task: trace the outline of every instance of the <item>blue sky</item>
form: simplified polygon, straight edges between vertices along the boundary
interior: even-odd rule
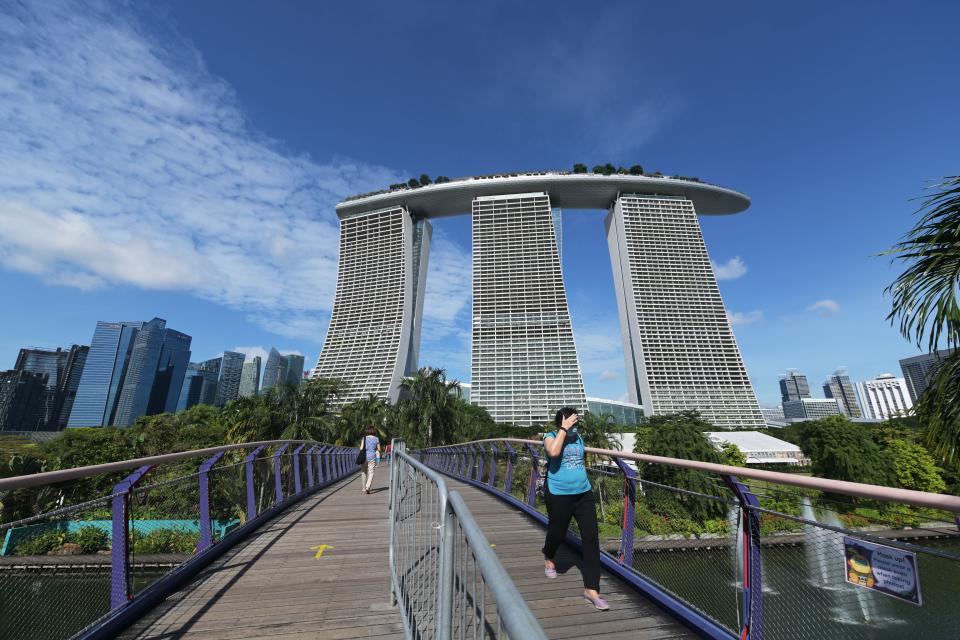
[[[88,343],[96,320],[166,318],[170,326],[191,334],[196,361],[235,347],[254,353],[274,345],[315,362],[332,305],[337,255],[335,201],[424,172],[452,176],[611,162],[698,177],[750,194],[754,203],[743,215],[700,219],[734,329],[761,404],[777,403],[777,375],[788,368],[801,368],[815,386],[840,365],[856,380],[898,369],[897,359],[917,353],[884,319],[890,302],[881,293],[897,272],[880,253],[911,227],[915,199],[932,180],[956,173],[960,134],[956,3],[589,3],[472,3],[160,2],[148,9],[134,3],[0,2],[0,273],[0,366],[12,366],[19,347]],[[625,393],[624,365],[601,212],[571,211],[564,215],[564,269],[587,394],[618,398]],[[435,222],[421,363],[446,367],[454,378],[469,379],[470,221],[465,217]]]

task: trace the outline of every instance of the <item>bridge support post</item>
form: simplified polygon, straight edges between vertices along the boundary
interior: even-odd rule
[[[273,455],[274,462],[275,506],[280,504],[283,500],[283,491],[281,469],[281,462],[280,457],[288,447],[288,444],[283,444]]]
[[[760,538],[760,519],[756,509],[760,506],[757,498],[736,476],[724,476],[724,482],[735,496],[743,513],[741,529],[739,536],[743,539],[742,555],[739,559],[742,567],[743,600],[742,625],[740,636],[743,640],[763,640],[761,551]]]
[[[538,456],[532,446],[528,444],[525,445],[531,457],[531,467],[528,488],[527,504],[531,507],[535,507],[536,491],[536,485],[539,477],[538,466]]]
[[[209,479],[208,475],[213,466],[224,456],[225,452],[222,451],[215,454],[204,462],[200,467],[199,472],[199,512],[200,538],[198,546],[198,552],[203,551],[213,545],[209,503]]]
[[[635,517],[636,478],[638,473],[620,458],[613,458],[624,477],[624,503],[622,527],[622,535],[620,549],[618,556],[619,563],[628,567],[633,567]]]
[[[506,495],[510,495],[512,487],[513,464],[515,455],[515,451],[508,442],[503,442],[507,452],[507,464],[505,484],[504,490]]]
[[[489,471],[489,476],[487,480],[487,485],[493,489],[496,472],[497,456],[499,452],[496,446],[492,443],[490,444],[491,454],[491,459]]]
[[[324,451],[328,448],[325,446],[318,446],[316,449],[315,457],[317,481],[318,484],[323,484],[326,479],[324,472],[324,466],[326,457]],[[329,473],[325,474],[328,478]]]
[[[308,489],[313,488],[315,482],[315,478],[313,468],[313,457],[316,446],[312,446],[305,455],[307,471],[307,485]]]
[[[129,541],[128,537],[129,523],[129,493],[139,480],[150,471],[153,465],[144,465],[128,476],[113,488],[112,513],[111,570],[111,609],[115,609],[126,604],[131,595],[130,590],[130,574],[127,560],[129,555]]]
[[[247,521],[252,521],[257,515],[257,509],[254,482],[254,471],[253,467],[255,458],[267,445],[261,445],[245,457],[246,490],[247,504]]]
[[[294,481],[295,495],[299,495],[302,489],[300,469],[300,458],[302,450],[305,448],[306,444],[302,444],[293,451]]]

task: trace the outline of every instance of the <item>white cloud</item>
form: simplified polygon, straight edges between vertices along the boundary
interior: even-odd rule
[[[620,330],[617,321],[605,321],[597,319],[577,324],[574,328],[574,337],[583,375],[597,374],[603,379],[604,372],[622,370],[624,366],[623,344]]]
[[[599,377],[602,380],[606,381],[613,380],[617,379],[621,377],[621,375],[611,370],[607,369],[600,372]]]
[[[717,280],[730,280],[739,278],[746,274],[748,270],[746,264],[741,260],[739,256],[735,256],[724,263],[718,263],[710,260]]]
[[[397,182],[401,177],[390,169],[345,159],[319,161],[293,153],[256,130],[246,118],[231,88],[207,70],[197,50],[165,26],[139,20],[123,6],[97,2],[87,5],[53,1],[19,4],[0,19],[0,254],[0,267],[33,274],[47,282],[84,289],[116,285],[182,291],[245,312],[252,321],[283,336],[320,340],[332,304],[337,270],[338,225],[333,205],[345,196]],[[440,240],[430,270],[435,282],[443,284],[462,278],[463,264],[455,259],[456,250]],[[455,315],[464,302],[448,298],[431,313]]]
[[[755,310],[748,312],[727,312],[727,316],[730,324],[734,326],[751,324],[759,321],[763,319],[763,312],[760,310]]]
[[[837,301],[830,299],[822,299],[807,308],[807,310],[813,312],[822,317],[828,317],[839,313],[841,307]]]

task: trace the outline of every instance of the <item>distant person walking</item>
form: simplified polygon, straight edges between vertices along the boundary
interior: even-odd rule
[[[376,430],[372,427],[368,427],[360,448],[365,450],[366,454],[366,461],[362,468],[362,489],[366,494],[370,494],[370,487],[372,483],[376,466],[380,451],[380,445],[379,440],[376,435]]]
[[[545,434],[544,445],[548,459],[544,493],[548,516],[548,526],[545,543],[542,550],[545,560],[545,577],[556,578],[557,574],[554,558],[560,545],[564,540],[572,517],[576,519],[580,531],[583,561],[581,570],[584,587],[584,598],[600,611],[609,609],[608,603],[599,596],[600,566],[599,537],[595,501],[585,466],[585,448],[576,426],[579,416],[575,409],[566,406],[555,414],[555,429]]]

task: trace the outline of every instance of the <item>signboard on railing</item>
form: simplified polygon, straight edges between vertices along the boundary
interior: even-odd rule
[[[843,540],[845,560],[845,580],[849,583],[919,605],[922,604],[916,553],[844,536]]]

